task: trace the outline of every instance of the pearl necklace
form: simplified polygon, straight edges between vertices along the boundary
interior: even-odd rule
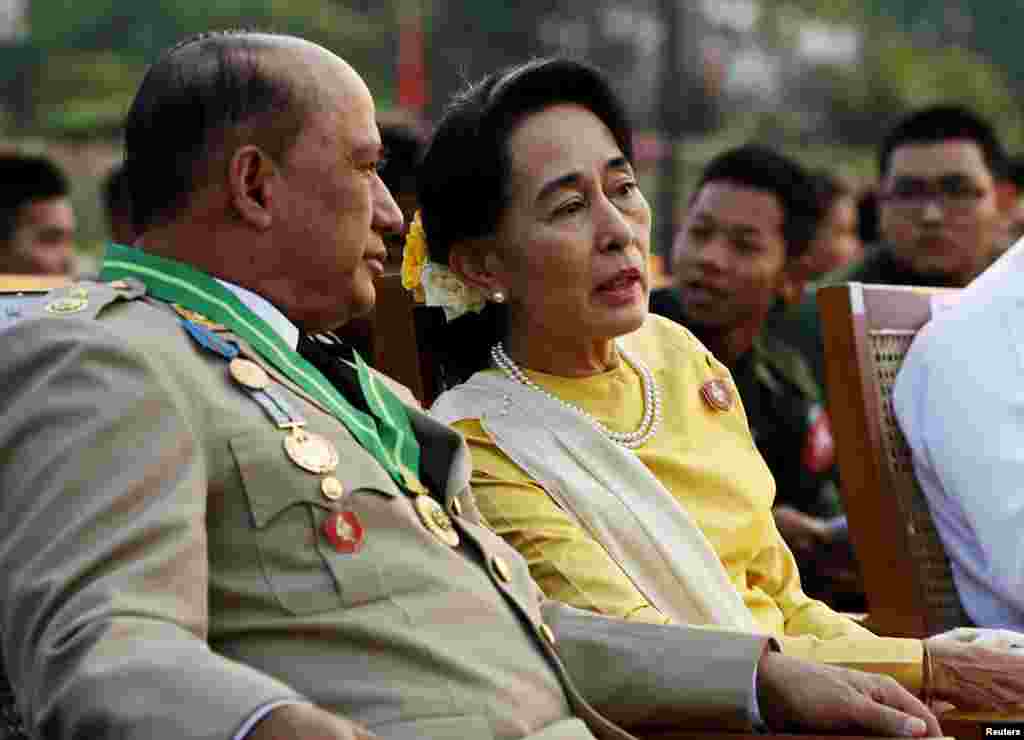
[[[638,428],[632,432],[614,432],[581,407],[563,400],[545,390],[529,379],[525,373],[505,351],[501,341],[491,347],[491,356],[496,366],[500,369],[512,380],[540,393],[582,416],[600,432],[612,441],[629,449],[639,448],[654,435],[661,421],[661,395],[653,374],[646,364],[631,355],[624,349],[617,347],[620,354],[639,374],[642,382],[644,401],[644,415]]]

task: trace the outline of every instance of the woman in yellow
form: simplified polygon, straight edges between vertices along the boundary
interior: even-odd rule
[[[409,289],[422,289],[428,304],[442,305],[448,318],[446,372],[462,383],[440,397],[432,412],[463,431],[473,452],[474,489],[484,517],[526,557],[535,578],[549,596],[612,616],[657,622],[675,621],[777,635],[791,654],[893,675],[907,687],[962,706],[1004,708],[1024,703],[1024,656],[947,639],[911,640],[880,638],[803,594],[794,561],[775,528],[771,511],[774,483],[754,444],[729,373],[686,329],[647,313],[650,210],[635,181],[629,121],[604,79],[590,67],[562,60],[540,60],[489,77],[454,99],[431,142],[418,175],[421,213],[407,241],[404,281]]]

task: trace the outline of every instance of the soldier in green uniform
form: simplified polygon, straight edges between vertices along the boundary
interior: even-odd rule
[[[881,243],[866,248],[863,258],[826,276],[818,284],[848,282],[946,287],[964,287],[1007,248],[1009,241],[1008,223],[1016,202],[1016,188],[1010,183],[1008,158],[993,128],[973,112],[957,106],[935,106],[910,114],[885,137],[879,151],[880,192],[879,196]],[[825,387],[824,350],[813,286],[799,305],[771,320],[768,331],[803,353],[820,386]]]
[[[686,225],[677,238],[672,256],[676,286],[652,293],[651,310],[689,327],[732,372],[756,443],[776,481],[775,522],[798,559],[806,591],[850,609],[864,606],[841,515],[833,439],[818,384],[798,352],[761,329],[797,283],[798,261],[811,242],[820,216],[807,174],[796,164],[771,150],[749,146],[726,152],[710,162],[701,176]]]

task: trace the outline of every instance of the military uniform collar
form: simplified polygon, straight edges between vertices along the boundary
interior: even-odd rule
[[[260,295],[227,281],[218,278],[217,282],[233,293],[242,303],[274,330],[291,349],[296,350],[298,345],[299,329],[281,311]]]

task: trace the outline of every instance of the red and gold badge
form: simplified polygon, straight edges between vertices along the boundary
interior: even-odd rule
[[[706,382],[700,388],[701,395],[706,404],[712,408],[721,411],[727,411],[732,407],[733,401],[733,392],[726,380],[720,378],[716,378]]]
[[[361,548],[364,540],[365,530],[357,514],[352,511],[342,511],[333,513],[324,520],[323,529],[324,534],[337,552],[345,554],[353,554]]]

